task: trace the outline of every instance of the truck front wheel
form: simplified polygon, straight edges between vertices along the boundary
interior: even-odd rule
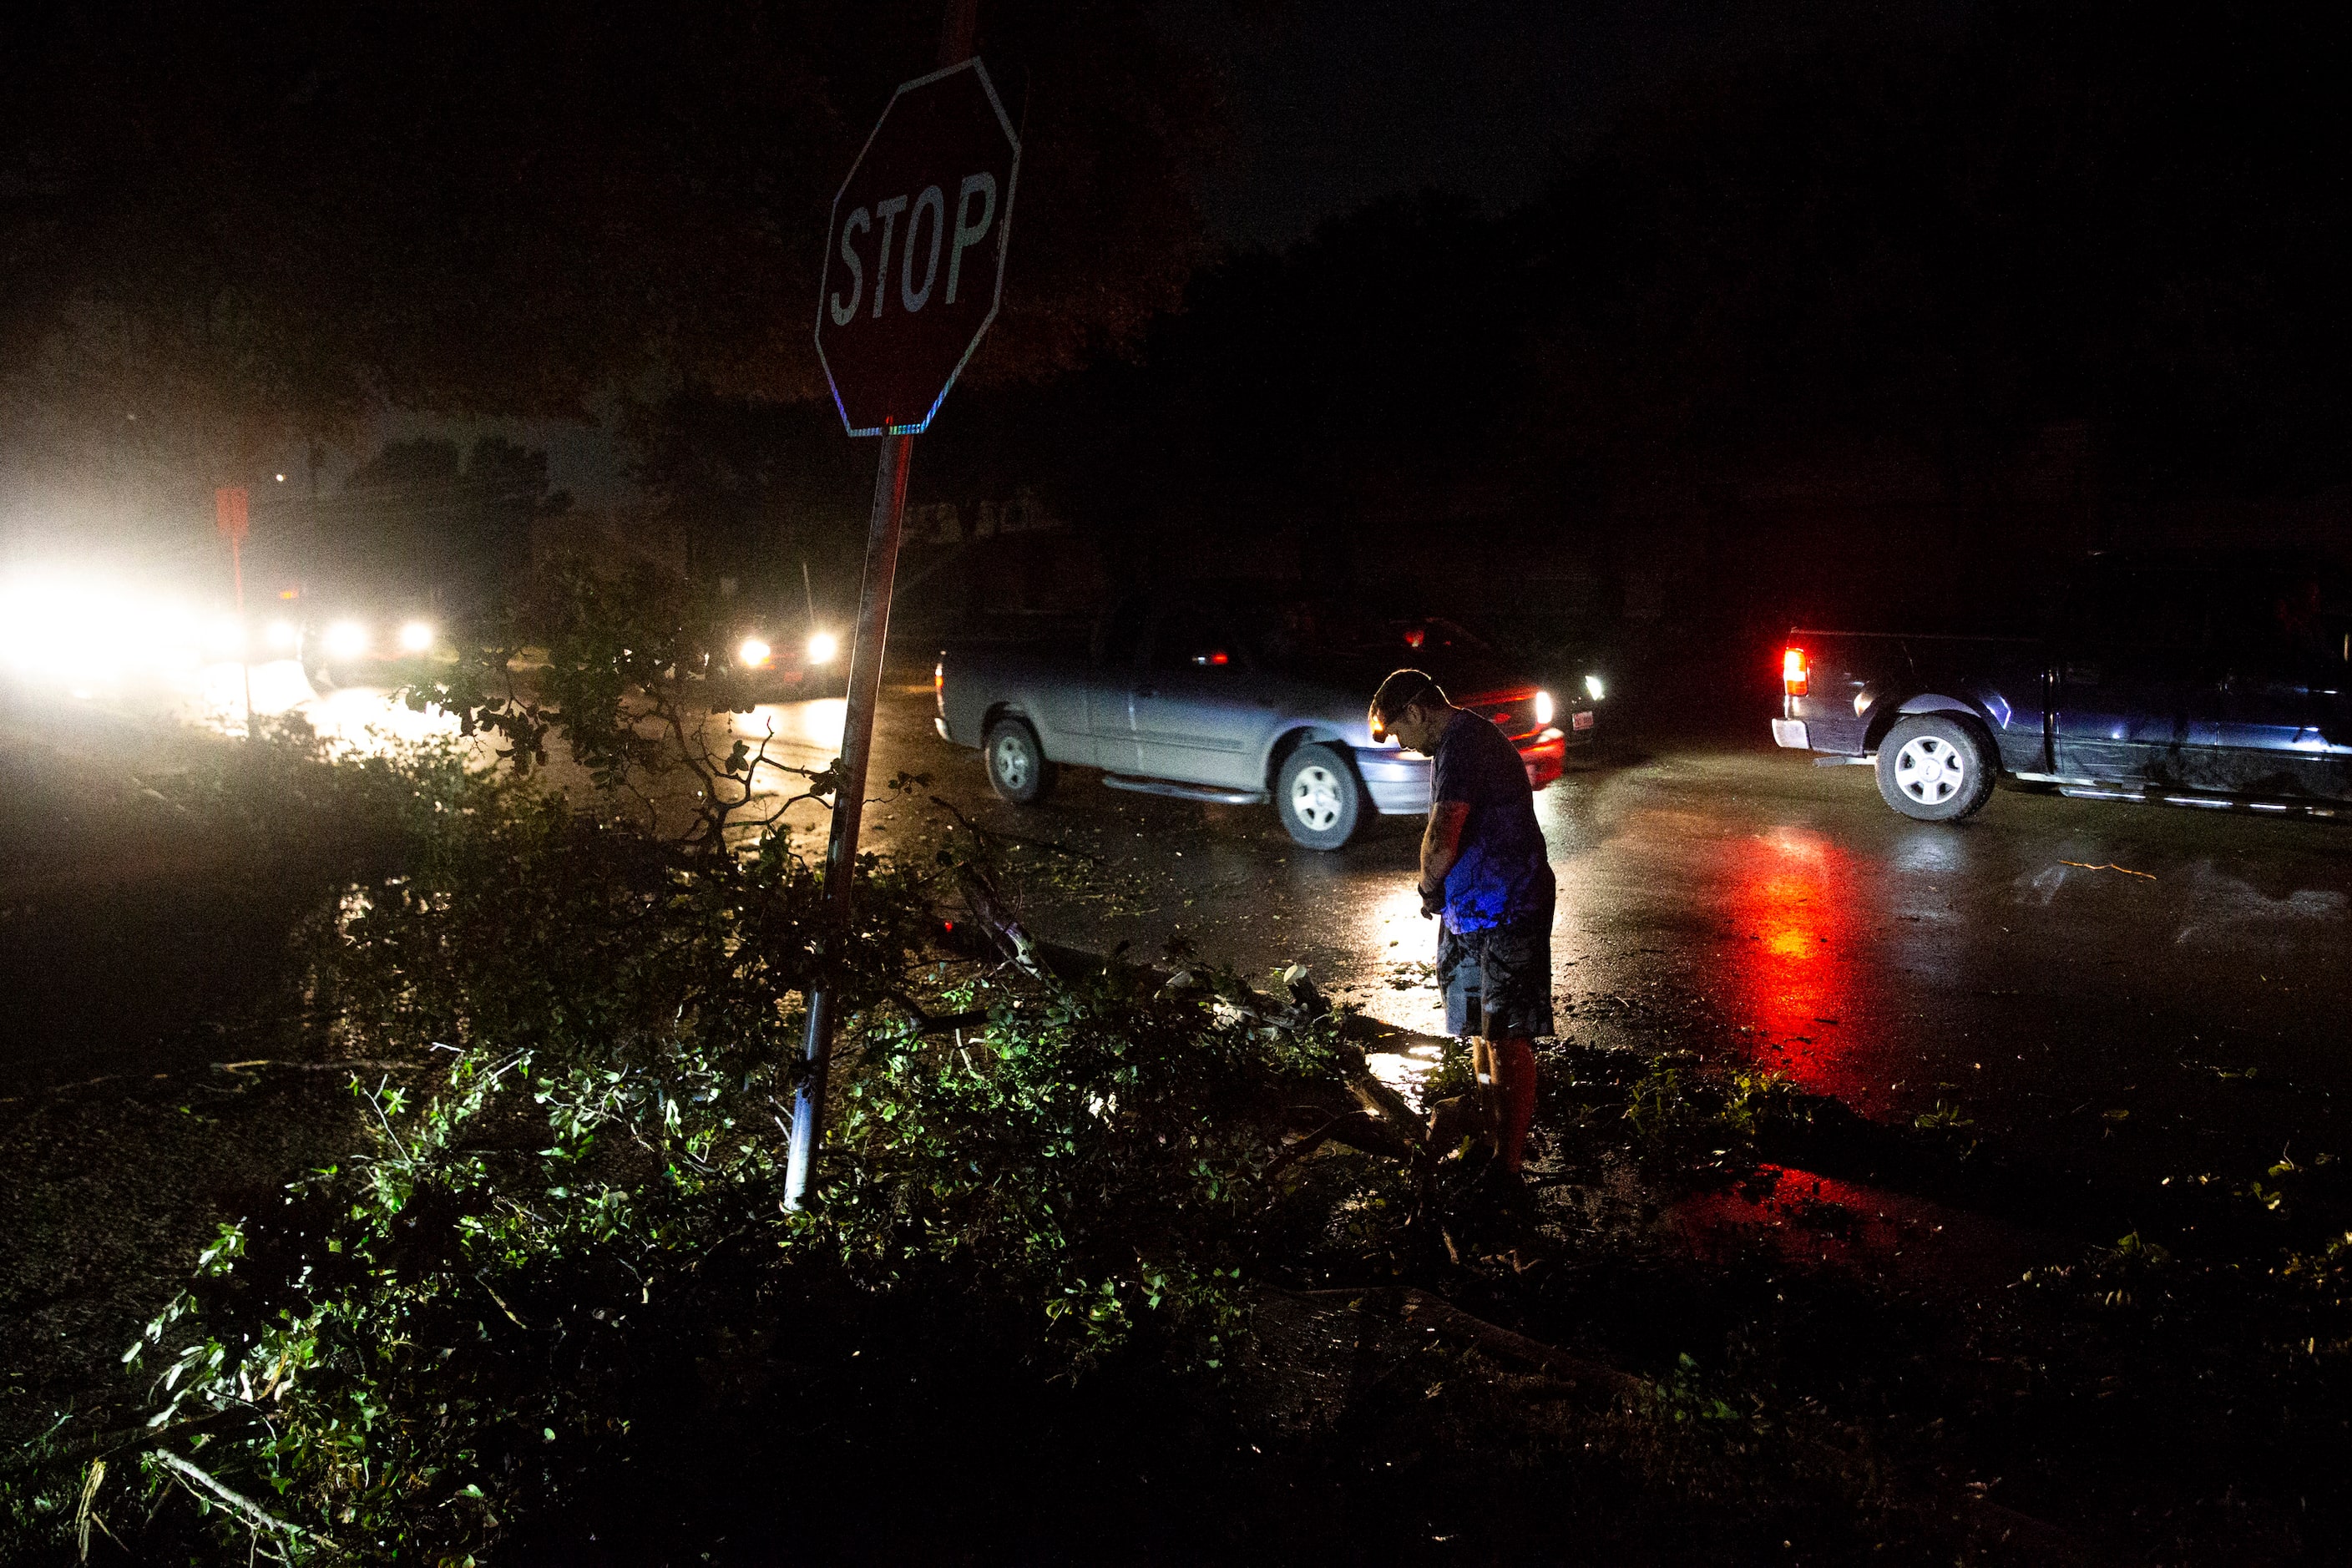
[[[985,735],[982,750],[991,786],[1001,798],[1015,804],[1029,805],[1042,799],[1055,785],[1058,769],[1045,758],[1034,731],[1024,721],[1007,718],[992,726]]]
[[[1920,714],[1901,719],[1883,739],[1877,751],[1875,771],[1881,795],[1895,811],[1919,821],[1949,822],[1965,818],[1981,808],[1992,791],[1996,771],[1990,749],[1969,726],[1944,714]]]
[[[1276,803],[1280,820],[1294,840],[1305,847],[1323,851],[1340,848],[1352,837],[1361,817],[1364,792],[1352,766],[1337,750],[1320,743],[1299,746],[1284,763],[1277,778]]]

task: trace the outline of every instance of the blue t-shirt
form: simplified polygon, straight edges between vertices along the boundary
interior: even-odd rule
[[[1455,862],[1444,880],[1444,924],[1453,931],[1476,931],[1545,914],[1553,904],[1555,886],[1523,761],[1508,739],[1493,723],[1475,713],[1459,710],[1441,735],[1433,761],[1432,803],[1458,802],[1469,805]]]

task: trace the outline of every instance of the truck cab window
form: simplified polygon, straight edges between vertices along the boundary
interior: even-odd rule
[[[1236,643],[1223,617],[1202,610],[1180,608],[1170,611],[1162,619],[1153,641],[1150,667],[1155,672],[1169,673],[1231,668],[1236,658]]]
[[[2223,651],[2251,669],[2315,674],[2346,662],[2347,624],[2326,584],[2317,574],[2283,572],[2231,580],[2218,608],[2216,634]]]
[[[2213,591],[2210,581],[2185,572],[2114,567],[2091,572],[2079,581],[2066,627],[2069,641],[2079,647],[2192,648],[2204,645]]]
[[[1132,669],[1139,660],[1150,624],[1150,610],[1147,602],[1131,598],[1113,611],[1104,624],[1098,657],[1105,667],[1113,669]]]

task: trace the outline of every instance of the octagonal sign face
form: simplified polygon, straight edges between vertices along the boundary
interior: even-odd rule
[[[976,58],[902,85],[886,109],[834,204],[817,315],[816,347],[849,435],[920,434],[927,426],[997,311],[1019,160],[1019,142],[983,67]]]

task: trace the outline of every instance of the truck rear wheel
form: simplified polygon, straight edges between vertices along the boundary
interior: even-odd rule
[[[1350,763],[1333,748],[1320,744],[1303,745],[1286,759],[1279,773],[1276,792],[1276,805],[1282,823],[1295,841],[1307,847],[1328,851],[1343,847],[1352,837],[1361,818],[1364,791]]]
[[[991,787],[1003,800],[1026,805],[1042,799],[1055,786],[1058,767],[1046,759],[1034,730],[1024,721],[1007,718],[992,726],[985,735],[982,751]]]
[[[1949,822],[1965,818],[1981,808],[1992,791],[1996,771],[1990,749],[1970,726],[1945,714],[1920,714],[1901,719],[1879,743],[1874,769],[1882,798],[1898,813],[1921,821]]]

